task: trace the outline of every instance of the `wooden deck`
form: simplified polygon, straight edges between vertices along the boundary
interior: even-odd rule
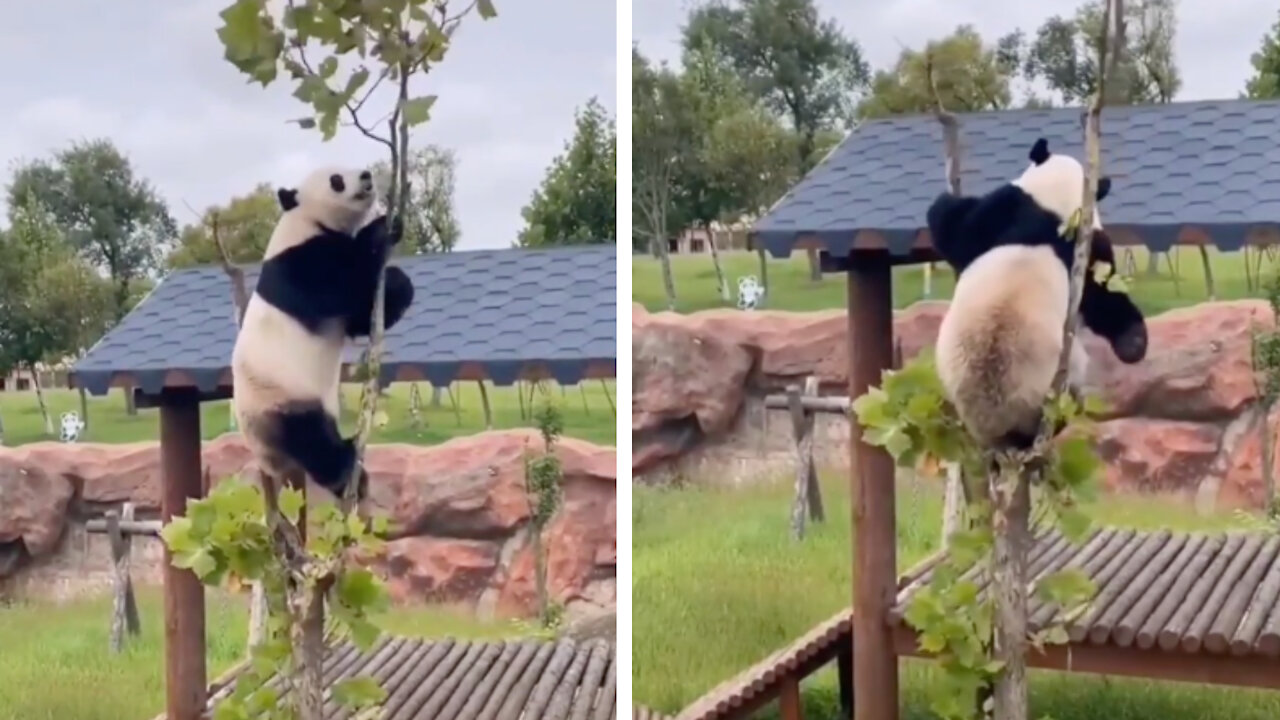
[[[1068,567],[1083,568],[1099,589],[1088,612],[1067,626],[1070,645],[1048,647],[1043,654],[1032,651],[1028,659],[1032,667],[1222,685],[1280,689],[1280,535],[1251,533],[1181,533],[1102,529],[1080,544],[1072,544],[1054,530],[1037,538],[1028,554],[1030,579]],[[820,624],[799,639],[708,692],[677,715],[675,720],[712,720],[742,718],[776,698],[782,703],[784,720],[800,717],[798,682],[836,658],[848,664],[853,642],[851,610],[845,609]],[[901,618],[915,592],[928,583],[941,556],[933,556],[902,577],[889,619],[899,656],[920,656],[915,632]],[[1032,597],[1029,620],[1033,630],[1047,626],[1062,610]],[[842,702],[847,702],[847,668],[841,668]],[[985,579],[976,579],[985,597]]]
[[[327,687],[341,679],[363,674],[374,677],[387,692],[383,720],[422,720],[446,718],[457,720],[616,720],[616,651],[613,644],[598,639],[578,644],[569,640],[547,641],[477,642],[413,639],[386,635],[368,653],[360,652],[348,641],[330,647],[323,667]],[[209,712],[235,689],[234,672],[210,688]],[[326,692],[325,720],[350,720],[351,712],[337,706]],[[280,679],[274,676],[268,683],[280,688]]]

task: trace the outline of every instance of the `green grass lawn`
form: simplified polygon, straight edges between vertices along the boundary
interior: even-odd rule
[[[387,427],[373,431],[371,443],[391,443],[438,444],[450,438],[477,433],[484,429],[483,407],[477,383],[454,383],[452,393],[460,408],[456,414],[448,393],[442,393],[440,408],[430,408],[430,385],[419,383],[425,427],[415,432],[409,418],[410,384],[393,384],[378,406],[389,414]],[[610,379],[607,398],[599,380],[565,388],[549,382],[535,396],[536,405],[549,399],[560,406],[566,435],[605,445],[616,445],[616,423],[609,399],[616,403],[616,387]],[[50,390],[45,392],[55,432],[52,438],[45,435],[35,392],[0,392],[0,419],[3,423],[5,445],[12,446],[43,440],[56,440],[60,413],[81,408],[78,392],[66,390]],[[158,409],[142,409],[134,416],[126,415],[123,391],[115,390],[102,397],[89,396],[89,426],[81,441],[118,443],[158,439]],[[523,419],[516,388],[487,386],[495,429],[533,427],[533,420]],[[202,435],[207,441],[229,430],[230,408],[226,400],[202,405]],[[344,385],[344,425],[347,433],[354,432],[359,405],[360,385]],[[529,389],[521,386],[527,403]]]
[[[0,605],[0,720],[146,720],[164,710],[164,661],[162,599],[158,589],[140,589],[138,597],[143,632],[117,656],[108,651],[108,629],[112,603],[109,597],[86,599],[58,606],[40,604]],[[398,608],[375,619],[387,631],[409,636],[491,639],[521,635],[523,627],[509,622],[485,623],[452,608]],[[208,674],[211,681],[243,658],[247,628],[247,595],[234,596],[218,590],[206,594],[207,614]]]
[[[814,528],[801,545],[790,542],[788,534],[790,482],[733,490],[705,488],[664,489],[636,486],[633,491],[633,684],[635,701],[672,714],[719,683],[790,642],[849,603],[851,591],[850,517],[846,481],[840,473],[822,479],[829,522]],[[1280,694],[1200,686],[1035,672],[1032,685],[1032,718],[1050,716],[1056,720],[1272,720],[1280,715]],[[902,570],[921,559],[937,545],[941,502],[935,485],[903,481],[898,490],[898,557]],[[1101,523],[1142,528],[1226,528],[1238,523],[1232,515],[1197,518],[1189,508],[1153,499],[1110,496],[1090,512]],[[928,709],[931,688],[937,686],[928,662],[903,661],[904,717],[919,720],[934,717]],[[814,676],[805,686],[806,719],[833,720],[838,717],[838,693],[833,666]],[[771,707],[761,717],[778,717]]]
[[[1132,278],[1133,291],[1143,311],[1151,314],[1209,299],[1200,257],[1197,248],[1177,247],[1171,255],[1177,277],[1169,270],[1168,259],[1161,257],[1160,272],[1155,278],[1146,276],[1148,252],[1143,248],[1134,248],[1137,272]],[[735,304],[738,278],[750,274],[761,276],[757,254],[738,251],[721,255],[733,299],[726,304],[717,294],[715,272],[710,255],[673,256],[671,260],[678,312],[689,312],[718,307],[731,307]],[[826,275],[817,284],[809,279],[807,258],[805,252],[796,252],[786,260],[770,258],[768,268],[770,292],[766,308],[775,310],[806,311],[845,307],[845,279],[838,275]],[[1211,248],[1209,252],[1217,299],[1234,299],[1259,296],[1259,291],[1250,289],[1246,280],[1243,252],[1223,253]],[[633,256],[633,299],[651,311],[666,310],[666,304],[659,262],[650,256]],[[904,307],[923,298],[923,266],[905,266],[894,269],[894,307]],[[953,272],[940,263],[935,271],[932,298],[949,298],[954,285]],[[1263,278],[1269,277],[1274,271],[1269,263],[1264,263]],[[1256,266],[1257,256],[1250,252],[1251,267]]]

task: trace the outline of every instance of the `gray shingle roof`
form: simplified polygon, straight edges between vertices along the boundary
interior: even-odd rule
[[[1154,105],[1104,108],[1102,121],[1103,171],[1113,177],[1113,192],[1102,204],[1103,219],[1110,230],[1128,229],[1150,248],[1163,252],[1173,245],[1182,226],[1191,225],[1204,229],[1221,250],[1239,250],[1249,229],[1280,221],[1280,101],[1215,100]],[[847,255],[858,230],[877,231],[894,254],[906,253],[923,227],[926,208],[945,187],[941,126],[931,114],[870,121],[852,133],[753,227],[757,238],[774,256],[787,257],[800,235],[811,235],[834,255]],[[962,181],[965,194],[981,194],[1018,175],[1028,165],[1027,153],[1037,137],[1048,137],[1051,149],[1083,158],[1082,109],[1076,107],[961,114]]]
[[[535,250],[470,251],[396,259],[415,284],[415,299],[405,317],[385,336],[383,376],[388,382],[412,369],[432,383],[446,384],[477,367],[496,384],[510,385],[526,370],[541,365],[560,383],[573,384],[592,374],[612,376],[616,369],[616,249],[613,245]],[[128,374],[145,393],[158,393],[171,371],[182,371],[204,393],[225,385],[236,328],[229,281],[219,266],[173,271],[116,327],[106,334],[72,369],[72,380],[94,394],[104,394],[118,374]],[[257,265],[245,267],[247,286],[251,291],[257,281]],[[364,343],[346,348],[348,363],[357,360]]]

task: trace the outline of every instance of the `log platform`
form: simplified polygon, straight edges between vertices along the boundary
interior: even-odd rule
[[[1082,568],[1094,581],[1098,591],[1086,612],[1068,625],[1069,645],[1046,647],[1044,654],[1031,650],[1029,665],[1038,668],[1164,680],[1280,690],[1280,535],[1272,533],[1209,533],[1147,532],[1110,528],[1096,530],[1082,543],[1072,544],[1054,530],[1038,535],[1028,555],[1029,578],[1037,578],[1066,567]],[[677,715],[675,720],[715,720],[746,717],[775,699],[780,701],[783,720],[801,720],[799,682],[835,659],[839,659],[841,702],[847,713],[851,706],[852,612],[846,608],[814,628],[801,638],[708,692]],[[915,633],[902,618],[915,592],[927,585],[942,556],[933,555],[902,576],[888,617],[898,657],[921,657]],[[1061,609],[1032,595],[1029,630],[1040,630],[1060,618]],[[977,579],[985,597],[985,580]]]
[[[383,706],[385,720],[422,720],[444,718],[459,720],[496,720],[500,718],[520,718],[524,720],[616,720],[616,651],[613,644],[598,639],[585,642],[525,640],[476,642],[449,639],[431,640],[384,635],[369,652],[361,652],[347,640],[330,646],[324,664],[324,678],[327,688],[343,679],[361,675],[374,677],[388,694]],[[212,717],[213,708],[235,690],[239,667],[214,683],[209,689],[205,718]],[[335,703],[326,690],[325,720],[350,720],[353,713]],[[267,682],[278,689],[282,681],[276,675]]]

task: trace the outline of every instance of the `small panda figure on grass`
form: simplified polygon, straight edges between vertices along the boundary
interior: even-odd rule
[[[355,440],[340,436],[338,400],[343,349],[346,339],[369,335],[377,282],[393,246],[401,240],[402,226],[398,220],[389,228],[384,215],[364,224],[376,198],[371,172],[327,167],[310,173],[297,189],[280,188],[277,193],[283,212],[268,242],[256,288],[247,305],[232,355],[236,421],[263,471],[278,479],[301,471],[340,498],[358,461]],[[413,284],[401,268],[390,266],[386,270],[384,322],[388,330],[402,318],[414,297]],[[367,495],[367,472],[359,470],[357,499]]]
[[[926,213],[935,248],[959,275],[951,304],[941,324],[936,347],[937,370],[944,389],[969,433],[986,449],[1027,449],[1033,444],[1058,365],[1070,293],[1070,280],[1085,177],[1081,162],[1069,156],[1051,153],[1043,137],[1032,146],[1029,166],[1020,177],[980,197],[940,195]],[[1114,250],[1095,211],[1089,273],[1087,271],[1079,311],[1082,326],[1108,341],[1118,359],[1129,365],[1143,360],[1147,347],[1147,331],[1143,314],[1126,292],[1111,289],[1108,284],[1115,267]],[[1084,385],[1089,359],[1078,337],[1071,353],[1068,384],[1076,393]],[[1098,181],[1097,201],[1106,198],[1112,185],[1105,176]]]

